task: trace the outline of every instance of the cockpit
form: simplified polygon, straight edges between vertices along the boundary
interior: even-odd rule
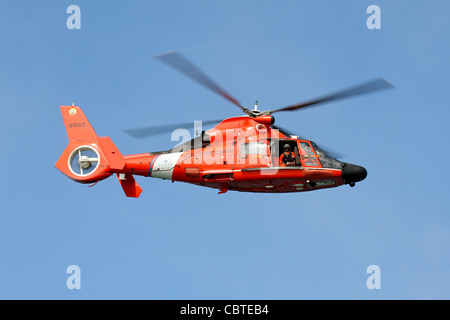
[[[332,154],[321,148],[314,142],[305,140],[287,139],[282,139],[278,140],[272,140],[270,143],[270,148],[272,159],[272,166],[285,166],[282,161],[286,158],[282,156],[292,154],[287,161],[290,161],[293,157],[293,162],[292,166],[299,167],[311,167],[341,169],[342,167],[342,162],[338,161]],[[284,151],[289,150],[288,153]]]

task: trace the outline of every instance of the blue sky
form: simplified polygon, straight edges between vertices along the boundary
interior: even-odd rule
[[[2,117],[0,247],[0,299],[331,299],[450,299],[450,222],[448,198],[450,177],[444,160],[450,157],[448,146],[450,54],[450,3],[446,1],[318,1],[142,1],[120,2],[75,0],[71,1],[4,1],[0,2],[0,81]],[[110,136],[124,155],[171,148],[170,135],[136,141],[122,132],[127,128],[239,116],[238,108],[152,58],[169,50],[179,50],[249,108],[257,99],[261,109],[273,109],[305,100],[377,77],[385,77],[397,88],[276,117],[277,123],[347,155],[343,160],[366,167],[369,177],[353,189],[347,186],[308,193],[269,195],[229,192],[218,196],[217,190],[147,178],[136,177],[143,190],[139,200],[126,198],[114,176],[89,189],[66,178],[53,166],[68,143],[58,106],[74,103],[82,108],[99,136]],[[66,267],[77,264],[81,270],[81,290],[66,289]],[[381,270],[381,290],[366,289],[366,267],[377,264]],[[381,8],[381,30],[368,30],[366,8],[374,3]],[[67,7],[74,4],[81,8],[81,30],[66,29]]]

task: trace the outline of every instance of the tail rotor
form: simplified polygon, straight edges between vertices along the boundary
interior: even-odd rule
[[[84,176],[89,175],[95,172],[98,167],[100,160],[100,156],[96,149],[92,147],[88,146],[82,146],[75,149],[72,153],[69,158],[69,169],[75,174],[80,176]]]

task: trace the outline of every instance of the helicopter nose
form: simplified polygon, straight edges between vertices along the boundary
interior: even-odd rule
[[[344,181],[344,183],[347,183],[351,185],[349,186],[354,186],[355,183],[364,180],[367,176],[367,171],[364,167],[356,165],[350,164],[345,164],[343,168],[342,167],[341,175]]]

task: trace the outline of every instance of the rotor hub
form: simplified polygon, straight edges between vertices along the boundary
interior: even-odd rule
[[[87,169],[91,166],[91,162],[88,156],[84,155],[83,155],[79,158],[78,163],[83,169]]]

